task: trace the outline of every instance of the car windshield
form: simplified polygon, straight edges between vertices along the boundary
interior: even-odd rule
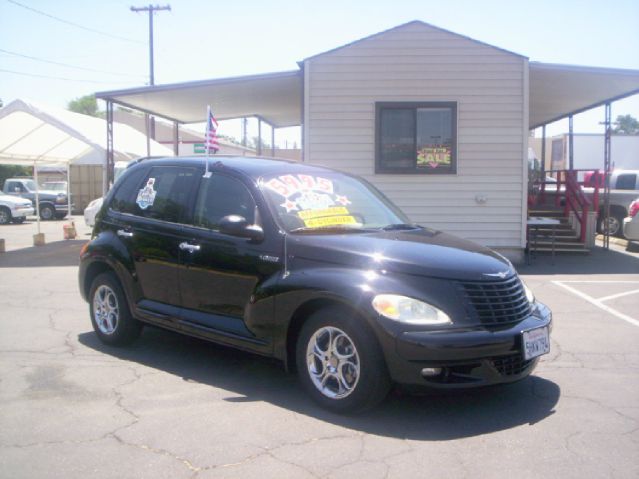
[[[418,227],[411,224],[406,216],[377,190],[365,182],[346,175],[328,172],[320,175],[304,174],[288,174],[263,178],[259,183],[271,209],[285,230],[289,232],[363,232],[375,229],[412,229]]]
[[[24,184],[28,191],[34,191],[37,189],[36,186],[35,182],[32,180],[25,180],[23,184]]]
[[[62,182],[46,182],[42,184],[42,189],[46,190],[55,191],[61,191],[66,192],[67,188],[66,183]]]

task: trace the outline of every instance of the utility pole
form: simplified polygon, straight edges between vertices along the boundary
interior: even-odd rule
[[[171,11],[171,8],[169,4],[162,6],[149,4],[148,6],[138,7],[131,6],[130,10],[137,13],[142,12],[149,12],[149,83],[152,87],[155,83],[154,80],[154,67],[153,28],[153,16],[155,11]],[[151,118],[150,127],[150,137],[155,139],[155,123],[153,118]],[[149,123],[147,120],[147,126]]]

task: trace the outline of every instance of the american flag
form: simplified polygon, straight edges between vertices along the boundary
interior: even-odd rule
[[[205,145],[207,156],[211,150],[215,153],[219,150],[219,145],[217,135],[218,122],[213,115],[210,106],[208,106],[207,115],[207,121],[205,139]]]

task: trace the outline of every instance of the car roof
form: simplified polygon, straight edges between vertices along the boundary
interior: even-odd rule
[[[284,174],[306,174],[311,175],[335,173],[338,171],[323,167],[311,165],[290,160],[284,160],[260,157],[248,157],[236,156],[216,155],[208,158],[210,171],[218,171],[228,169],[245,175],[256,181],[263,177],[277,176]],[[179,165],[204,166],[205,157],[191,156],[193,157],[175,157],[144,159],[138,160],[148,166]]]

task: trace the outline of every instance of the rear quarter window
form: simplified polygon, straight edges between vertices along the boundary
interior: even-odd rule
[[[138,168],[123,177],[121,183],[118,185],[110,205],[110,209],[117,212],[134,214],[136,205],[135,202],[136,196],[146,172],[146,169],[142,168]]]
[[[143,217],[176,223],[183,222],[188,215],[191,197],[197,185],[196,180],[198,176],[195,168],[166,166],[153,167],[135,193],[134,201],[133,214]]]

